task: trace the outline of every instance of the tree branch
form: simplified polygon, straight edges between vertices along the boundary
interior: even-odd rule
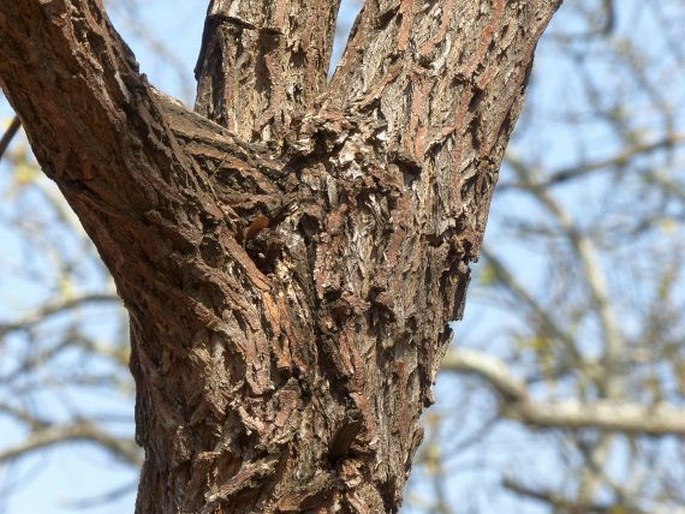
[[[605,505],[592,502],[573,501],[568,499],[561,495],[554,492],[536,489],[524,485],[511,479],[504,479],[502,486],[519,495],[540,501],[554,507],[556,512],[563,508],[562,512],[571,514],[576,513],[609,514],[623,512],[631,514],[644,514],[642,509],[628,508],[622,505]]]
[[[49,446],[76,441],[87,441],[95,443],[100,447],[106,449],[115,456],[123,459],[136,466],[140,466],[143,461],[142,453],[134,442],[129,437],[115,437],[103,431],[97,427],[85,421],[80,421],[73,424],[61,426],[57,425],[46,427],[35,431],[21,443],[9,448],[0,451],[0,462],[6,462],[23,456],[35,450]]]
[[[354,27],[345,52],[323,102],[324,110],[360,112],[371,120],[384,120],[385,126],[378,136],[384,143],[391,161],[396,162],[416,189],[426,196],[424,212],[432,213],[422,224],[427,235],[446,238],[453,232],[462,233],[468,241],[465,246],[467,259],[476,261],[491,197],[505,145],[522,105],[523,93],[532,62],[531,57],[540,35],[561,1],[508,2],[504,0],[490,0],[482,2],[421,2],[414,0],[382,0],[365,3]]]
[[[487,246],[484,246],[482,252],[483,257],[492,268],[496,278],[510,293],[515,299],[528,307],[534,319],[540,326],[544,333],[549,334],[563,343],[565,349],[573,360],[574,364],[581,367],[584,360],[576,347],[575,342],[571,336],[563,331],[559,325],[553,318],[552,313],[544,309],[542,305],[526,289],[523,285],[507,268],[504,262],[497,257]]]
[[[479,351],[461,348],[450,350],[444,360],[442,370],[475,374],[486,380],[499,394],[505,402],[503,413],[506,417],[531,425],[541,427],[565,429],[594,428],[607,431],[615,431],[630,434],[664,435],[666,434],[685,435],[685,410],[676,408],[667,404],[659,404],[651,406],[601,400],[590,403],[582,403],[575,400],[562,400],[550,402],[539,402],[532,399],[525,384],[513,376],[505,363],[501,360]]]
[[[47,303],[19,320],[7,323],[0,323],[0,338],[11,332],[21,330],[28,330],[50,317],[85,305],[103,303],[120,303],[119,297],[113,294],[92,293],[70,298],[61,299],[55,302]]]
[[[622,372],[618,364],[626,346],[612,302],[606,273],[601,264],[595,242],[578,228],[573,218],[553,196],[548,189],[543,188],[536,182],[527,166],[520,162],[516,162],[513,167],[521,182],[527,185],[529,191],[555,218],[563,230],[579,260],[593,305],[598,314],[603,337],[604,347],[602,362],[605,369],[597,384],[602,396],[615,399],[620,393],[622,385]]]
[[[536,183],[536,187],[544,189],[566,183],[577,178],[583,177],[595,171],[615,169],[619,170],[626,166],[633,158],[650,154],[662,150],[667,150],[685,143],[685,134],[670,134],[662,139],[649,143],[641,143],[625,149],[613,156],[549,172],[545,178]],[[513,189],[530,189],[530,184],[520,181],[501,183],[497,185],[499,192]],[[515,168],[525,165],[514,157],[510,157],[511,163]]]
[[[21,126],[21,123],[18,117],[19,116],[15,116],[10,123],[9,127],[7,129],[0,140],[0,161],[2,158],[9,145]]]
[[[345,53],[332,81],[331,96],[338,105],[353,105],[370,110],[379,108],[389,123],[389,142],[397,144],[398,150],[420,161],[449,139],[458,138],[457,132],[471,125],[475,138],[483,138],[483,155],[496,154],[495,145],[509,110],[521,95],[529,70],[529,59],[540,35],[561,1],[533,1],[522,4],[496,0],[481,2],[462,2],[448,1],[428,4],[414,0],[382,0],[374,2],[366,2],[352,31]],[[468,141],[462,148],[457,144],[453,150],[459,153],[469,147]],[[491,109],[499,103],[505,109]]]
[[[261,59],[238,72],[256,87],[264,80],[274,84],[246,115],[248,126],[256,120],[260,143],[243,142],[223,127],[154,90],[137,71],[132,56],[108,22],[100,0],[4,2],[0,16],[0,76],[41,163],[69,199],[114,277],[131,319],[131,368],[136,381],[136,439],[146,450],[137,512],[228,510],[275,512],[327,511],[338,505],[362,512],[396,511],[411,459],[422,436],[418,423],[422,408],[432,402],[431,387],[451,335],[444,322],[461,316],[469,274],[468,263],[478,255],[492,190],[506,142],[518,113],[536,41],[560,0],[459,2],[425,3],[405,0],[395,7],[370,1],[332,91],[290,126],[281,146],[264,144],[283,91],[290,95],[274,57],[298,52],[283,42],[280,22],[299,4],[250,2],[213,2],[219,29],[208,28],[199,67],[209,75],[215,58],[228,70],[231,66],[221,39],[233,31],[256,32],[257,38],[247,52]],[[321,77],[322,67],[307,53],[304,68]],[[313,98],[317,86],[310,86],[303,98]],[[300,104],[294,103],[290,115],[299,116]],[[249,18],[253,7],[263,18]]]
[[[159,297],[166,296],[164,309],[170,308],[169,278],[177,276],[178,262],[168,256],[182,257],[200,241],[208,238],[210,226],[226,260],[235,257],[262,289],[264,281],[238,242],[241,230],[252,221],[235,212],[243,201],[248,203],[242,213],[249,214],[263,204],[254,200],[264,194],[277,204],[280,197],[273,168],[255,166],[247,151],[221,127],[188,110],[177,101],[153,89],[139,72],[133,55],[110,24],[100,0],[94,2],[57,0],[48,4],[35,0],[3,5],[0,15],[0,82],[11,104],[25,121],[24,126],[42,168],[56,182],[79,217],[113,275],[122,298],[129,307],[150,291],[159,291]],[[187,294],[176,294],[178,312],[189,311]],[[231,180],[229,188],[216,182],[226,177],[227,171],[243,180]],[[207,270],[194,268],[199,283],[206,282]],[[215,190],[229,189],[233,196],[219,199]]]
[[[506,401],[517,402],[527,401],[527,389],[524,383],[512,376],[505,362],[480,351],[462,348],[457,350],[453,349],[448,352],[443,361],[441,370],[477,374],[487,381]]]
[[[235,2],[212,0],[208,10],[201,49],[195,73],[198,80],[196,110],[248,141],[260,140],[268,142],[275,136],[274,132],[289,127],[291,120],[302,114],[323,91],[327,81],[327,76],[340,0],[267,0]]]

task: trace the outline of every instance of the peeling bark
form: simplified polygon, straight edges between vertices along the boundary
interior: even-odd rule
[[[450,338],[446,322],[461,316],[469,274],[468,262],[476,260],[503,151],[518,114],[536,42],[560,1],[367,1],[333,81],[325,84],[338,2],[247,2],[214,0],[210,5],[197,72],[199,83],[195,113],[150,86],[130,51],[111,26],[100,0],[0,1],[0,84],[20,117],[42,168],[58,185],[88,231],[113,276],[131,317],[132,370],[137,386],[137,440],[146,450],[136,512],[396,512],[421,432],[418,420],[422,409],[432,402],[431,387]]]

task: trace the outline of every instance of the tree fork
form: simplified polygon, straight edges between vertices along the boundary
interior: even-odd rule
[[[199,79],[196,113],[151,87],[139,72],[132,53],[111,26],[100,0],[1,1],[0,6],[0,84],[24,125],[39,162],[71,203],[111,272],[131,317],[132,369],[137,388],[137,440],[146,451],[136,512],[396,512],[421,431],[418,422],[422,408],[432,403],[431,387],[450,337],[445,321],[460,317],[469,276],[468,263],[477,258],[491,196],[504,148],[519,112],[536,42],[560,1],[368,1],[361,12],[342,61],[330,85],[325,83],[337,3],[278,1],[271,7],[252,2],[245,12],[218,0],[211,3],[197,71]],[[242,106],[240,86],[252,80],[269,84]],[[318,16],[328,28],[316,34],[307,31]]]

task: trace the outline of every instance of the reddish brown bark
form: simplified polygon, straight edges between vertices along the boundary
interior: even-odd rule
[[[450,336],[446,321],[460,317],[469,274],[468,263],[476,259],[503,150],[518,114],[535,44],[560,1],[367,1],[332,84],[325,81],[337,1],[228,2],[211,2],[198,69],[197,114],[153,89],[139,72],[133,56],[110,25],[100,0],[0,1],[0,82],[25,127],[38,159],[76,211],[112,273],[131,316],[132,371],[137,383],[137,439],[146,452],[136,512],[396,512],[413,454],[422,437],[418,421],[422,408],[432,402],[431,387]],[[311,31],[317,20],[324,20],[322,30]]]

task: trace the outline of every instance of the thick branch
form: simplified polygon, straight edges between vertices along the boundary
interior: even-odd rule
[[[156,291],[170,309],[175,297],[178,311],[196,310],[181,291],[171,295],[168,280],[177,278],[179,258],[209,235],[207,227],[212,227],[220,242],[226,256],[237,255],[242,267],[255,269],[234,238],[250,220],[239,220],[232,206],[219,199],[211,183],[220,163],[256,176],[261,174],[243,159],[252,154],[226,135],[224,130],[151,88],[139,71],[130,51],[111,26],[100,2],[58,0],[47,4],[35,0],[3,5],[0,15],[0,79],[8,98],[22,119],[36,156],[46,173],[55,180],[88,231],[117,282],[118,290],[129,307],[151,291]],[[278,199],[268,180],[258,180],[257,191],[252,182],[235,181],[236,204],[246,195],[262,193]],[[213,162],[199,144],[201,134],[211,134]],[[205,276],[206,270],[188,270],[184,272]],[[196,131],[192,141],[183,134]]]
[[[36,0],[18,3],[3,3],[0,13],[0,82],[10,102],[22,118],[31,118],[28,134],[34,145],[42,154],[37,157],[50,157],[49,171],[58,179],[83,182],[97,180],[100,186],[117,187],[117,177],[107,176],[102,170],[82,167],[78,164],[100,162],[122,154],[122,149],[128,147],[148,123],[140,123],[147,117],[155,117],[154,109],[150,104],[144,77],[139,74],[133,55],[108,22],[100,1],[95,2],[58,0],[47,4]],[[40,145],[35,141],[37,134],[41,137]],[[127,174],[122,168],[116,175]]]
[[[527,401],[527,389],[524,383],[512,376],[505,362],[480,351],[463,348],[456,350],[450,350],[442,362],[442,370],[477,374],[487,381],[505,400],[515,402]]]
[[[207,14],[201,51],[196,69],[198,84],[196,110],[248,141],[260,140],[269,141],[276,136],[275,132],[289,127],[291,120],[303,113],[322,92],[325,87],[340,0],[275,0],[241,1],[212,0]]]
[[[446,1],[427,4],[416,0],[383,0],[365,3],[333,81],[332,95],[339,104],[356,104],[360,107],[380,108],[389,123],[390,140],[397,142],[403,151],[421,161],[452,137],[458,140],[459,132],[472,125],[473,137],[482,137],[484,155],[492,155],[508,111],[520,96],[529,71],[530,59],[539,37],[561,1],[538,0],[527,2],[509,2],[502,0],[471,2]],[[469,147],[467,142],[463,148],[453,148],[457,153]]]
[[[510,2],[505,0],[425,2],[414,0],[383,0],[365,3],[333,80],[325,104],[326,108],[359,111],[388,123],[382,135],[391,154],[399,161],[421,170],[417,190],[433,189],[424,210],[434,215],[423,222],[426,231],[438,237],[455,230],[465,234],[469,240],[466,256],[476,260],[492,192],[505,146],[521,107],[525,85],[532,65],[532,56],[539,37],[561,1],[540,0],[524,2]]]

